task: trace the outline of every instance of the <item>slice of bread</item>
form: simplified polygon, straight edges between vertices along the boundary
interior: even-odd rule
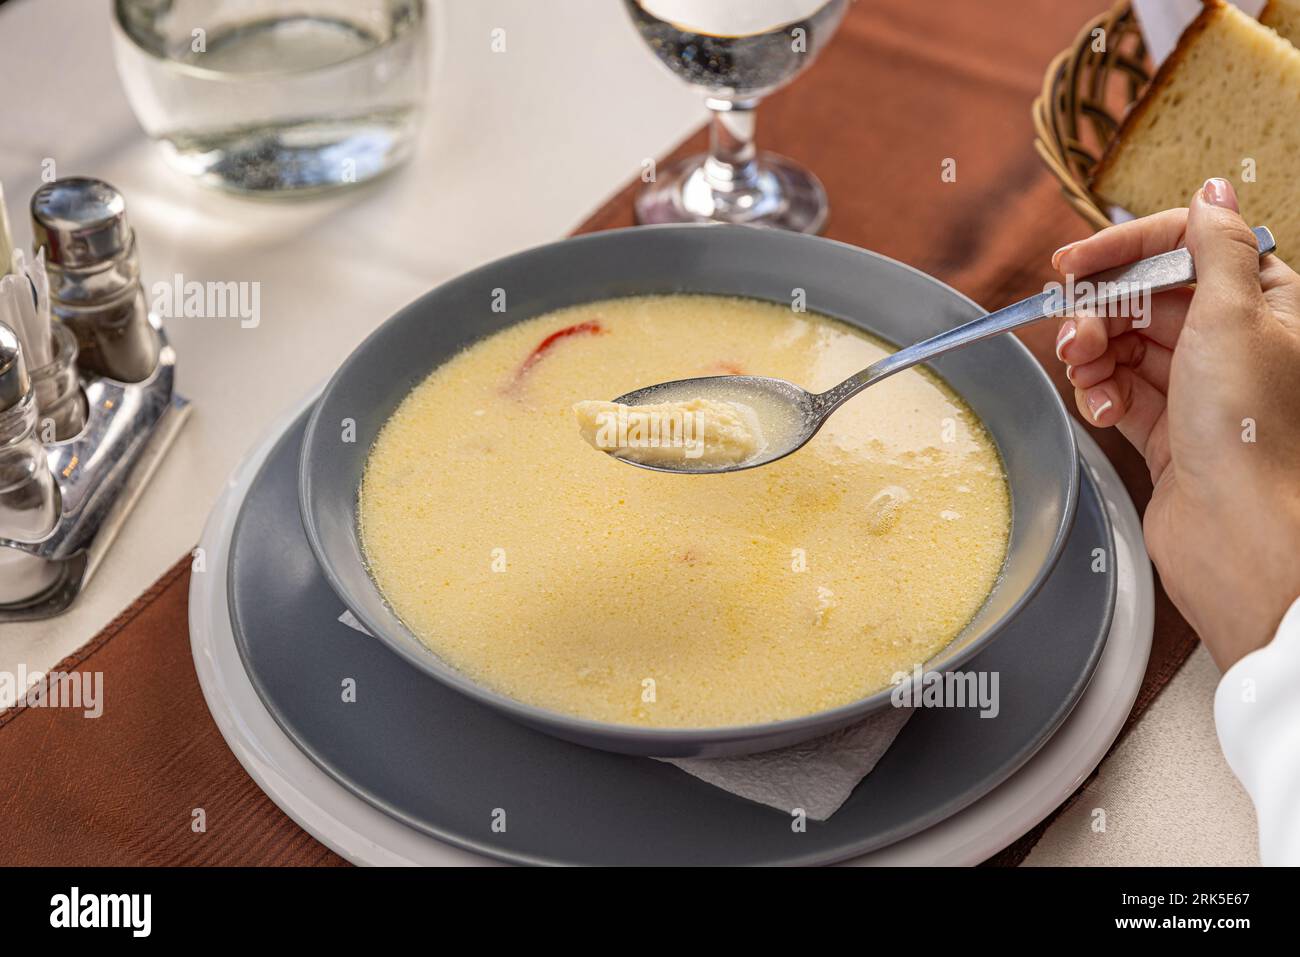
[[[1269,27],[1296,46],[1300,48],[1300,0],[1268,0],[1259,17],[1259,22]]]
[[[1300,129],[1294,120],[1300,108],[1300,50],[1272,30],[1220,0],[1207,0],[1203,11],[1185,32],[1109,145],[1092,177],[1092,190],[1105,201],[1141,217],[1168,208],[1184,206],[1208,177],[1229,178],[1237,189],[1242,213],[1251,226],[1270,226],[1278,240],[1278,254],[1292,266],[1300,265]]]

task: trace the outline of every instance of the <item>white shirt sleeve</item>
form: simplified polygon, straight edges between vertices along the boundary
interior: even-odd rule
[[[1300,865],[1300,598],[1287,611],[1272,642],[1241,659],[1223,675],[1215,696],[1215,719],[1220,743],[1228,763],[1252,799],[1257,813],[1261,862],[1265,865]]]

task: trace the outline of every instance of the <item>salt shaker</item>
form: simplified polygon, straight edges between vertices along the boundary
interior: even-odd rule
[[[78,364],[83,372],[97,373],[125,383],[146,380],[156,368],[161,343],[148,318],[148,308],[142,287],[134,233],[127,220],[124,199],[118,190],[97,178],[75,177],[56,180],[39,188],[31,200],[34,246],[45,250],[52,312],[73,331],[79,348]]]
[[[42,442],[66,440],[79,434],[85,426],[87,419],[86,401],[78,378],[78,344],[72,331],[62,322],[56,322],[51,326],[52,358],[50,362],[29,372],[38,407],[40,422],[39,432]]]
[[[37,410],[35,395],[17,336],[8,326],[0,322],[0,538],[22,543],[38,542],[50,533],[59,519],[61,498],[44,449],[36,432]],[[0,604],[9,604],[33,598],[52,586],[60,578],[57,564],[5,545],[0,545]]]

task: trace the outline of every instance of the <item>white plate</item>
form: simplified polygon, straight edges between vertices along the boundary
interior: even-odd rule
[[[279,420],[258,447],[235,470],[212,511],[201,539],[205,571],[192,575],[189,604],[191,647],[204,698],[225,740],[251,777],[285,813],[328,847],[357,865],[483,865],[497,862],[441,842],[396,821],[346,790],[306,757],[281,730],[254,691],[236,649],[226,599],[226,573],[231,536],[242,501],[261,464],[279,437],[315,397],[315,392]],[[1154,622],[1153,578],[1138,516],[1120,479],[1095,442],[1078,427],[1079,449],[1101,492],[1114,528],[1118,582],[1115,613],[1106,646],[1088,689],[1059,730],[1015,775],[965,810],[918,834],[853,861],[849,865],[975,865],[990,857],[1024,834],[1067,799],[1098,765],[1117,736],[1135,701],[1150,651]]]

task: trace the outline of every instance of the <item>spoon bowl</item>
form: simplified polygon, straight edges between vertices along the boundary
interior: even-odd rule
[[[613,400],[620,405],[640,406],[689,401],[701,397],[729,403],[752,410],[756,419],[762,426],[764,443],[755,455],[738,463],[709,463],[696,460],[668,463],[649,463],[622,456],[616,456],[628,464],[654,471],[694,474],[740,471],[765,465],[791,454],[809,441],[825,421],[819,402],[822,397],[784,379],[749,375],[725,375],[669,381],[635,390]]]

